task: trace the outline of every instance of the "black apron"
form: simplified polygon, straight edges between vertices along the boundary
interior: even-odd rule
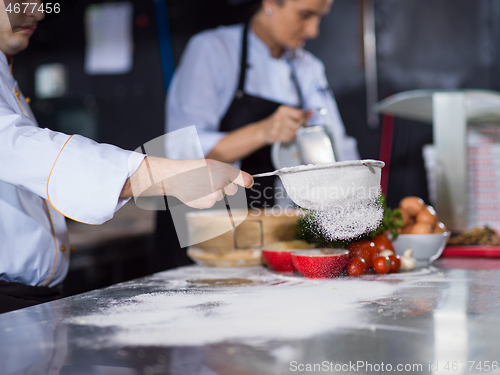
[[[240,65],[240,72],[237,91],[225,115],[221,121],[219,130],[225,132],[230,132],[249,124],[260,121],[268,117],[274,113],[282,103],[275,102],[247,94],[244,90],[246,77],[246,71],[248,67],[248,42],[249,24],[247,23],[244,28],[242,36],[242,43]],[[246,190],[248,207],[269,207],[274,205],[274,186],[275,176],[258,178],[252,188]],[[275,169],[271,159],[271,146],[265,146],[242,160],[241,165],[241,170],[253,175],[259,173],[270,172]],[[297,89],[300,101],[300,107],[304,106],[300,89],[292,67],[292,79]]]
[[[54,287],[38,286],[32,286],[23,284],[16,282],[6,282],[2,280],[0,283],[0,313],[3,313],[43,303],[62,298],[62,286],[61,284]]]

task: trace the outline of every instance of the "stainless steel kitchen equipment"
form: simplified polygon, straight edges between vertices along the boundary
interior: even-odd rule
[[[352,373],[371,374],[390,370],[395,373],[434,374],[446,366],[463,366],[462,374],[483,373],[470,367],[483,366],[484,373],[496,374],[500,355],[500,306],[492,292],[500,287],[500,259],[444,258],[436,261],[433,266],[402,273],[333,279],[315,280],[279,275],[260,267],[222,268],[193,266],[178,268],[133,281],[0,315],[0,355],[2,374],[39,373],[70,374],[176,374],[211,373],[267,375],[320,372],[306,371],[306,365],[328,365],[326,373],[348,373],[349,366],[356,366]]]
[[[273,144],[271,151],[271,159],[276,169],[279,169],[301,165],[324,163],[331,163],[336,161],[334,144],[332,136],[325,126],[325,119],[326,109],[322,108],[314,108],[307,111],[312,112],[305,125],[298,129],[294,140],[288,143],[283,143],[278,141]]]
[[[483,203],[479,201],[471,208],[472,200],[481,197],[471,193],[471,177],[468,165],[471,161],[471,155],[468,155],[468,131],[478,126],[498,127],[500,123],[500,93],[486,90],[413,90],[394,95],[378,103],[377,110],[381,113],[432,124],[436,158],[435,176],[436,186],[436,207],[440,218],[450,230],[460,230],[479,225],[489,224],[500,228],[500,218],[493,215],[484,215],[483,220],[473,213],[482,207],[488,208],[491,203]],[[494,156],[492,173],[500,176],[500,162],[498,156]],[[491,184],[496,186],[494,175]],[[484,202],[491,202],[491,198]]]
[[[336,161],[331,140],[327,133],[326,128],[322,125],[314,125],[316,126],[301,127],[296,134],[296,141],[299,154],[302,164],[306,165],[308,164],[331,163]]]

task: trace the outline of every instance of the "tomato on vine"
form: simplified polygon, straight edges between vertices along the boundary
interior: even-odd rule
[[[347,271],[349,275],[354,276],[359,276],[365,273],[367,268],[367,263],[364,258],[356,257],[350,260],[347,266]]]
[[[389,272],[397,272],[399,269],[401,265],[401,261],[399,256],[397,255],[389,255],[388,257],[390,261],[390,268]]]
[[[375,245],[372,241],[364,240],[359,240],[354,242],[347,248],[350,252],[350,258],[354,258],[358,257],[363,258],[366,262],[368,268],[372,267],[373,258],[377,253]]]
[[[391,263],[390,259],[388,257],[378,256],[380,257],[376,257],[373,261],[373,267],[376,273],[383,274],[384,274],[388,273],[390,269]]]
[[[394,247],[393,247],[392,243],[386,235],[382,233],[380,233],[372,239],[372,241],[375,245],[375,247],[377,251],[377,253],[379,253],[384,250],[390,250],[394,251]]]

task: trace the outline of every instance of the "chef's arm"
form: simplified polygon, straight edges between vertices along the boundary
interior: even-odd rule
[[[120,197],[145,196],[159,196],[166,195],[175,197],[191,207],[200,208],[209,208],[218,200],[223,199],[222,190],[229,195],[236,193],[237,185],[247,188],[253,186],[253,179],[248,173],[238,170],[230,165],[212,160],[174,160],[147,156],[133,175],[127,179],[122,190]]]
[[[268,120],[266,119],[259,122],[250,124],[236,130],[230,132],[217,143],[212,150],[208,153],[207,158],[222,161],[220,162],[233,163],[242,159],[251,154],[255,151],[267,145],[264,128],[265,122]]]
[[[292,141],[295,137],[296,131],[306,121],[306,113],[299,109],[283,105],[281,105],[272,115],[260,121],[249,124],[231,132],[221,139],[208,154],[207,158],[213,159],[228,163],[233,163],[246,157],[262,147],[272,144],[277,141],[286,143]]]

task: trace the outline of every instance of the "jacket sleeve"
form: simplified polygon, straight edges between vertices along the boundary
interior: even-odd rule
[[[71,136],[46,129],[40,129],[29,117],[18,114],[0,97],[0,180],[32,192],[48,201],[60,213],[74,220],[89,224],[100,224],[112,218],[114,213],[128,200],[118,198],[127,178],[138,168],[144,156],[106,144],[100,144],[79,135]]]

